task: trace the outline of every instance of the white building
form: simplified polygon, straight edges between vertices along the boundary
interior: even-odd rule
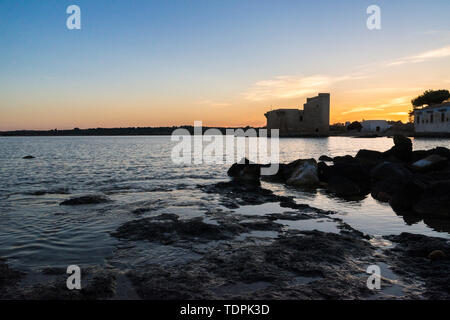
[[[362,127],[361,132],[383,132],[390,128],[390,126],[386,120],[367,120],[361,122]]]
[[[450,101],[442,104],[429,106],[424,108],[418,109],[414,111],[414,124],[415,132],[422,133],[450,133]]]

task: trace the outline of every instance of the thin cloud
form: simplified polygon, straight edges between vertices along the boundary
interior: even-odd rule
[[[346,76],[336,77],[324,75],[315,75],[306,77],[298,76],[279,76],[269,80],[265,80],[257,82],[246,92],[244,94],[245,99],[252,101],[261,101],[273,99],[286,99],[295,98],[311,94],[328,88],[333,84],[340,81],[363,78],[363,76]]]
[[[368,111],[383,111],[387,108],[403,106],[410,105],[410,97],[406,96],[402,97],[400,97],[392,99],[385,103],[372,107],[356,107],[344,112],[342,112],[343,115]]]
[[[198,101],[197,104],[206,105],[213,107],[224,107],[232,105],[230,103],[222,102],[218,102],[210,100],[201,100],[203,101]]]
[[[380,111],[384,110],[384,108],[374,107],[358,107],[341,113],[344,115],[348,114],[361,112],[368,111]]]
[[[350,90],[347,92],[352,93],[376,93],[399,92],[413,92],[422,91],[425,89],[421,88],[401,88],[389,87],[385,87],[383,88],[369,88]]]
[[[388,115],[397,115],[401,116],[408,115],[408,112],[394,112],[392,113],[388,113]]]
[[[387,66],[394,66],[406,64],[411,63],[418,63],[435,59],[439,58],[448,57],[450,56],[450,45],[437,49],[428,51],[415,55],[402,58],[395,60],[391,62],[387,63]]]

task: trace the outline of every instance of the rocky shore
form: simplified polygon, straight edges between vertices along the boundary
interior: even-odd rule
[[[379,201],[388,202],[397,213],[403,215],[406,221],[437,221],[444,225],[450,220],[449,208],[450,150],[443,148],[413,151],[411,140],[396,135],[393,148],[384,152],[361,150],[354,156],[329,157],[325,155],[318,159],[300,159],[287,164],[280,164],[280,169],[275,176],[261,176],[261,165],[246,161],[232,166],[228,171],[230,181],[198,186],[208,199],[217,199],[220,206],[208,208],[203,217],[181,217],[173,213],[154,214],[150,211],[132,211],[135,218],[122,224],[109,234],[123,245],[106,265],[83,266],[82,290],[68,290],[66,286],[67,275],[65,268],[46,268],[26,272],[12,268],[6,260],[0,260],[0,299],[441,299],[450,299],[450,242],[446,239],[408,233],[379,237],[368,235],[356,230],[332,213],[297,202],[291,197],[277,194],[261,186],[260,179],[286,184],[298,188],[323,188],[334,195],[347,199],[361,198],[370,195]],[[187,252],[190,258],[170,265],[144,258],[134,267],[119,267],[116,263],[140,244],[150,244],[163,251]],[[381,290],[372,290],[367,287],[367,267],[377,265],[381,270]],[[92,195],[63,201],[61,205],[93,205],[111,200],[100,196]],[[284,210],[276,212],[248,214],[238,210],[243,207],[255,208],[267,204],[276,204]],[[289,224],[312,225],[311,230],[290,228]],[[331,225],[327,231],[321,225]]]

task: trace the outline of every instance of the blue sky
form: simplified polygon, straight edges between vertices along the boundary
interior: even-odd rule
[[[357,101],[351,100],[351,89],[382,89],[384,78],[389,88],[401,87],[412,94],[427,88],[448,86],[449,59],[446,54],[438,54],[438,58],[381,70],[375,65],[445,48],[450,44],[450,1],[332,1],[202,0],[180,1],[117,0],[73,1],[0,0],[0,130],[27,128],[187,124],[196,119],[215,125],[257,124],[264,121],[263,112],[269,105],[300,106],[309,91],[297,87],[319,76],[332,79],[358,75],[372,80],[326,81],[326,86],[318,85],[317,90],[326,89],[336,96],[336,107],[332,116],[339,121],[343,119],[342,113],[357,108],[374,108],[384,103],[381,97],[366,96]],[[256,95],[265,80],[278,87],[296,85],[299,95],[267,95],[267,99],[251,99],[249,92],[256,89]],[[372,4],[380,5],[382,15],[382,30],[371,31],[366,28],[366,8]],[[80,5],[82,30],[66,29],[66,8],[73,4]],[[412,74],[424,78],[423,83],[410,81]],[[405,93],[390,96],[386,95],[386,100],[405,97]],[[429,76],[422,77],[424,70]]]

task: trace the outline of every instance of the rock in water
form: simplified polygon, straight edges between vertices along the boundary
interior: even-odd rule
[[[261,165],[255,164],[244,158],[239,162],[233,164],[227,172],[228,176],[233,178],[242,180],[247,181],[255,181],[259,182],[261,174]]]
[[[337,196],[348,197],[360,195],[364,193],[360,187],[354,182],[346,177],[342,176],[335,175],[330,178],[327,186],[327,190],[337,195]]]
[[[29,155],[25,156],[24,155],[23,159],[33,159],[36,157]]]
[[[287,184],[297,186],[316,186],[319,182],[317,166],[317,162],[314,159],[302,160],[295,169],[291,176],[287,181]]]
[[[325,155],[323,155],[319,157],[319,161],[326,161],[330,162],[333,161],[333,158],[330,157]]]
[[[411,179],[411,180],[402,185],[392,196],[387,196],[389,203],[395,212],[408,214],[409,213],[413,213],[410,209],[419,201],[427,185],[418,179]]]
[[[105,203],[110,201],[111,200],[106,197],[101,195],[87,195],[89,196],[84,196],[72,198],[64,201],[59,204],[61,205],[83,205],[94,204]]]
[[[445,260],[446,256],[446,254],[441,250],[433,250],[428,256],[429,259],[433,261],[441,260]]]
[[[361,165],[369,170],[373,169],[373,168],[379,164],[384,161],[384,156],[382,152],[370,150],[362,149],[361,150],[360,149],[355,157],[358,161],[359,161]]]
[[[433,217],[450,218],[450,181],[440,181],[427,188],[423,193],[420,199],[413,207],[415,212],[426,217]]]
[[[373,197],[378,200],[383,201],[389,201],[392,196],[407,182],[411,179],[412,173],[403,165],[399,163],[383,162],[374,168],[371,172],[371,192]]]
[[[433,154],[415,162],[414,162],[411,166],[414,171],[420,172],[424,172],[441,169],[442,168],[446,166],[448,162],[448,159],[437,154]]]
[[[393,139],[394,139],[394,146],[389,150],[385,152],[384,153],[384,157],[389,158],[394,157],[394,158],[405,162],[409,162],[412,158],[412,143],[410,139],[404,136],[400,135],[395,135]]]

